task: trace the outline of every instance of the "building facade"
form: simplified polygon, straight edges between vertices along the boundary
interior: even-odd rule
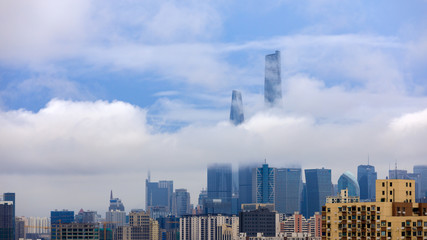
[[[301,207],[302,182],[301,169],[299,168],[277,168],[276,171],[275,194],[275,208],[279,213],[292,214],[295,212],[299,212]]]
[[[10,240],[15,238],[14,231],[15,226],[14,223],[14,215],[13,210],[14,212],[13,202],[11,201],[0,201],[0,240]]]
[[[330,200],[322,209],[322,239],[326,240],[333,239],[415,239],[427,239],[427,204],[423,203],[415,203],[415,197],[413,193],[415,190],[415,181],[411,180],[397,179],[376,180],[376,202],[358,202],[360,201],[346,202],[342,201],[333,203]]]
[[[358,166],[357,179],[360,189],[360,198],[361,200],[374,201],[375,199],[375,182],[377,179],[377,172],[375,171],[375,167],[371,165],[360,165]]]
[[[273,106],[279,104],[280,106],[282,99],[281,76],[281,60],[280,51],[276,51],[276,52],[272,54],[266,55],[265,60],[265,76],[264,95],[265,103],[269,106]]]
[[[192,211],[190,203],[190,193],[185,189],[176,189],[174,193],[173,192],[172,205],[172,213],[176,216],[178,217],[192,213]]]
[[[305,203],[306,201],[306,213],[304,213],[305,217],[308,218],[314,215],[315,212],[320,212],[322,207],[325,203],[327,197],[333,195],[332,193],[331,170],[322,168],[322,169],[305,169],[306,187],[306,195],[305,193],[306,198]]]
[[[242,95],[240,91],[234,90],[232,92],[232,97],[230,113],[230,120],[234,125],[238,125],[244,122],[244,113],[243,108]]]
[[[232,214],[232,168],[231,164],[214,164],[209,166],[208,165],[207,176],[207,199],[205,200],[204,207],[205,214]]]
[[[348,195],[351,196],[360,196],[360,188],[358,183],[356,179],[352,173],[348,171],[347,171],[341,175],[338,181],[338,192],[342,190],[347,189],[348,191]]]
[[[149,178],[146,181],[146,210],[149,211],[152,218],[156,218],[159,216],[165,216],[169,215],[172,211],[172,205],[173,185],[173,181],[165,181],[165,180],[157,182],[151,182]]]
[[[192,216],[188,215],[180,218],[180,240],[203,240],[232,239],[238,239],[239,233],[239,217],[235,216],[211,215],[204,215]]]
[[[252,185],[253,189],[252,194],[253,192],[253,199],[257,203],[268,203],[275,204],[275,190],[276,176],[276,172],[274,168],[270,168],[267,164],[263,164],[261,168],[256,168],[253,172],[253,181]]]
[[[244,233],[247,237],[255,237],[260,234],[266,237],[274,237],[278,236],[280,232],[280,228],[279,215],[276,211],[271,211],[267,208],[257,208],[259,209],[248,211],[241,211],[239,214],[239,225],[240,233]]]

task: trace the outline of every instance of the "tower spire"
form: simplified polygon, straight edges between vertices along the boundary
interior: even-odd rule
[[[111,189],[110,196],[110,200],[114,199],[113,198],[113,193]]]

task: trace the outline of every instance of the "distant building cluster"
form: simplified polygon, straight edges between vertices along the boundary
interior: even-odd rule
[[[314,239],[318,240],[341,239],[427,239],[427,190],[425,189],[427,176],[427,166],[414,166],[414,174],[398,169],[390,170],[389,177],[378,181],[374,166],[369,165],[359,165],[356,178],[349,170],[341,175],[336,185],[332,184],[331,169],[274,168],[265,163],[258,165],[241,165],[236,173],[230,164],[212,164],[207,167],[207,189],[201,191],[196,207],[190,203],[190,193],[184,188],[174,189],[172,180],[152,181],[149,173],[146,183],[146,209],[133,209],[127,212],[121,199],[114,196],[111,190],[108,208],[104,218],[95,211],[81,209],[76,213],[71,210],[55,210],[50,212],[50,218],[42,217],[15,217],[15,193],[4,193],[0,201],[0,240],[7,239],[19,240],[26,239],[58,240],[63,239],[159,240],[194,239],[228,239],[232,240],[261,239],[277,240],[282,239]]]

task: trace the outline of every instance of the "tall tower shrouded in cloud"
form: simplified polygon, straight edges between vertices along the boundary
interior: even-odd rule
[[[230,113],[230,120],[234,125],[238,125],[244,122],[244,114],[243,109],[242,96],[241,92],[237,91],[238,90],[233,90],[232,93],[232,99]]]
[[[277,51],[273,54],[266,55],[265,60],[265,78],[264,93],[265,103],[269,106],[280,105],[282,100],[281,76],[281,62],[280,51]]]

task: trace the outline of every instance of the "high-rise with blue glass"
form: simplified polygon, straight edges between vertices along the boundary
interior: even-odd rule
[[[242,203],[243,204],[254,203],[254,201],[252,198],[252,175],[256,168],[255,164],[251,165],[240,165],[239,168],[239,210]]]
[[[292,214],[296,211],[300,211],[301,205],[300,207],[301,201],[302,187],[301,168],[277,168],[276,171],[275,196],[275,210],[279,212],[279,213]]]
[[[306,187],[306,216],[304,217],[308,218],[314,215],[315,212],[320,212],[322,207],[326,202],[326,198],[332,195],[333,191],[333,188],[331,180],[331,170],[322,168],[322,169],[305,169]]]
[[[375,172],[375,167],[371,165],[359,165],[358,168],[357,175],[357,179],[360,189],[360,199],[363,200],[375,201],[375,191],[376,193],[375,186],[377,178],[377,172]]]
[[[230,120],[234,125],[238,125],[244,122],[244,116],[242,99],[242,95],[240,91],[234,90],[232,92],[232,99],[230,111]]]
[[[266,55],[265,60],[265,78],[264,93],[265,103],[270,106],[273,106],[281,103],[282,98],[281,77],[281,62],[280,51],[276,51],[276,52],[272,54]]]
[[[360,196],[360,190],[359,185],[355,177],[351,172],[347,171],[341,175],[338,181],[338,192],[339,192],[344,189],[347,189],[348,196],[354,196],[352,197],[359,196]]]
[[[206,214],[231,214],[232,208],[232,168],[231,164],[213,164],[208,166],[207,175],[207,198],[204,204],[204,210]]]
[[[146,181],[146,211],[149,211],[151,217],[156,219],[160,216],[165,216],[169,215],[172,211],[172,203],[173,185],[173,181],[164,180],[157,182],[151,182],[150,176]]]
[[[257,203],[268,203],[275,204],[275,185],[276,177],[275,172],[276,174],[275,168],[268,167],[268,164],[263,164],[261,168],[256,168],[253,174],[253,182],[252,186],[253,190],[252,195],[253,193],[253,199]]]
[[[414,175],[415,174],[419,174],[420,178],[420,184],[419,182],[420,187],[419,192],[420,192],[420,196],[418,197],[422,198],[427,197],[427,165],[415,165],[413,168]]]

